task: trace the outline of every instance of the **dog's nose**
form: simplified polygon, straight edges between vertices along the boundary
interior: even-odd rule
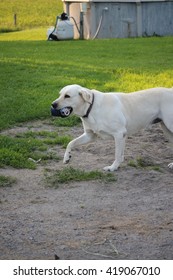
[[[53,101],[52,106],[55,110],[56,109],[58,105],[55,101],[54,103]]]

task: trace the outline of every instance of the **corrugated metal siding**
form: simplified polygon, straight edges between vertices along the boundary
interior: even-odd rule
[[[136,4],[134,3],[96,3],[95,6],[95,16],[96,26],[100,25],[99,24],[100,19],[103,13],[103,20],[102,25],[98,34],[97,38],[114,38],[133,37],[137,36],[136,27]],[[107,11],[103,11],[103,10],[106,6],[108,9]]]
[[[88,7],[86,12],[84,15],[84,38],[86,39],[93,38],[96,33],[98,27],[102,16],[103,17],[101,26],[99,31],[96,38],[122,38],[142,36],[151,36],[155,35],[162,36],[173,35],[173,1],[153,1],[147,1],[138,2],[131,1],[117,2],[119,1],[111,2],[108,1],[96,2],[93,1],[88,3]],[[80,9],[80,3],[75,3],[75,0],[70,0],[70,15],[74,16],[79,23]],[[109,10],[104,10],[106,6]],[[76,38],[79,36],[76,32]]]
[[[173,35],[173,2],[158,2],[154,3],[150,2],[152,3],[143,3],[142,6],[142,32],[143,36],[149,36],[158,35],[160,36]]]

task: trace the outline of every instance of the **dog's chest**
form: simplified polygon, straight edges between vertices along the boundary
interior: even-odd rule
[[[90,130],[96,135],[94,136],[96,136],[102,139],[113,139],[113,137],[111,133],[108,128],[108,127],[106,128],[103,124],[103,123],[96,122],[92,121],[88,121],[83,123],[85,128],[85,129]]]
[[[102,139],[113,139],[113,136],[105,131],[101,131],[103,130],[96,132],[97,137],[101,138]]]

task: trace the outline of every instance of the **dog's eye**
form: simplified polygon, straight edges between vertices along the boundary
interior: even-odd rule
[[[70,96],[66,94],[64,97],[65,98],[70,98]]]

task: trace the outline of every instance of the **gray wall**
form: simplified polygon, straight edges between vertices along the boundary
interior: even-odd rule
[[[152,36],[154,34],[162,36],[171,35],[173,35],[173,2],[158,2],[154,3],[150,2],[152,3],[143,3],[142,8],[143,6],[142,13],[142,35]]]
[[[136,21],[136,4],[134,3],[96,3],[95,6],[95,27],[99,26],[99,21],[102,15],[103,15],[103,19],[101,27],[99,32],[97,38],[114,38],[133,37],[137,36]],[[93,28],[92,33],[92,37],[97,29]],[[108,9],[106,12],[104,9],[106,6]]]

